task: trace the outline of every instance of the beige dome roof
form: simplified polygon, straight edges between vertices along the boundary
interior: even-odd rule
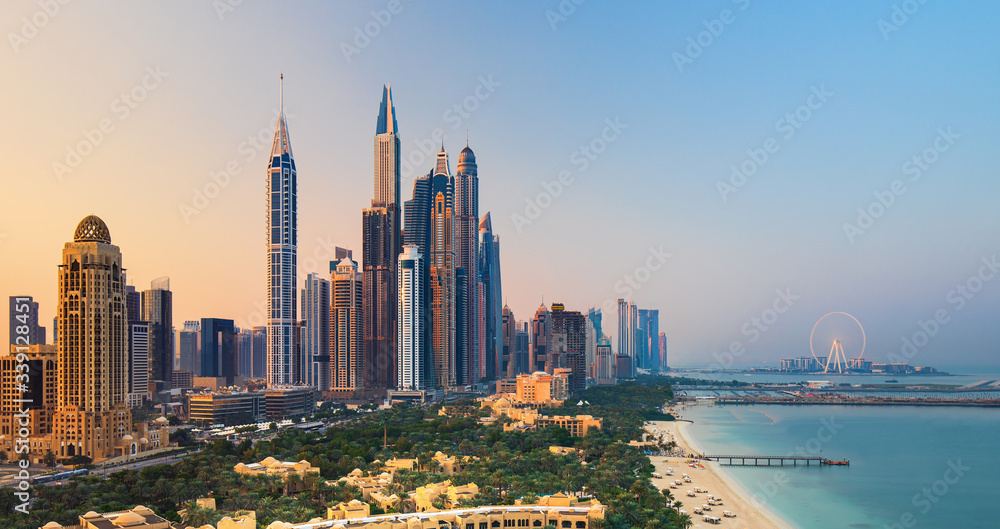
[[[274,458],[269,456],[259,463],[263,466],[268,467],[278,461]]]
[[[62,525],[54,521],[51,521],[46,524],[41,528],[43,529],[64,529]]]
[[[113,522],[117,527],[129,527],[146,523],[146,518],[132,511],[119,515]]]
[[[84,516],[84,518],[91,518],[101,516],[96,513],[97,512],[92,511],[88,511]]]
[[[78,225],[74,235],[74,242],[100,242],[110,244],[111,240],[110,234],[107,225],[98,217],[93,215],[89,215],[82,220]]]

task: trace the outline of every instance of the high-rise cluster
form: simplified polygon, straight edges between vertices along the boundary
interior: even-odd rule
[[[401,197],[401,141],[392,88],[384,85],[374,135],[374,182],[372,203],[362,211],[362,269],[348,256],[340,255],[332,262],[329,281],[311,273],[302,292],[302,322],[295,322],[294,293],[284,287],[295,284],[295,171],[283,113],[279,118],[268,176],[268,385],[304,383],[338,395],[384,395],[388,390],[417,391],[458,388],[492,381],[503,376],[503,316],[498,237],[494,235],[488,213],[480,218],[478,169],[474,152],[468,145],[461,151],[454,175],[443,145],[430,172],[414,181],[413,196],[404,203]]]
[[[392,87],[385,85],[382,91],[373,141],[373,195],[369,206],[362,211],[362,247],[360,265],[345,250],[337,249],[336,260],[331,261],[329,279],[310,272],[301,293],[301,321],[297,321],[295,289],[296,174],[284,114],[280,113],[268,173],[268,344],[267,369],[269,385],[307,384],[340,398],[367,398],[392,395],[408,398],[417,392],[453,391],[490,388],[494,381],[536,371],[565,373],[571,391],[580,391],[588,384],[635,376],[637,369],[657,369],[665,364],[665,339],[659,331],[658,310],[639,310],[633,302],[620,301],[616,355],[601,327],[601,311],[575,312],[558,303],[540,307],[529,321],[518,321],[503,303],[499,238],[494,232],[489,211],[480,217],[478,162],[467,140],[453,169],[443,142],[428,172],[414,180],[410,199],[401,198],[401,136]]]
[[[634,376],[639,368],[656,371],[667,367],[666,360],[666,335],[659,331],[659,311],[654,309],[639,309],[634,301],[618,299],[618,325],[617,329],[619,376]]]

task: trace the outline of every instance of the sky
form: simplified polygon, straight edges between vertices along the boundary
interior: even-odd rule
[[[299,176],[299,282],[310,272],[327,273],[333,245],[361,251],[361,214],[373,193],[373,138],[382,86],[391,83],[402,141],[404,200],[410,198],[414,177],[428,172],[442,140],[454,164],[467,136],[479,164],[481,215],[489,211],[501,243],[503,295],[518,319],[528,319],[541,303],[563,302],[571,311],[604,306],[605,333],[615,334],[615,299],[633,298],[641,308],[657,308],[673,366],[738,367],[828,351],[839,336],[849,357],[861,355],[858,325],[842,311],[864,325],[865,359],[907,361],[915,365],[998,365],[1000,280],[995,258],[1000,250],[1000,148],[1000,35],[996,31],[1000,5],[986,2],[859,1],[823,3],[737,1],[613,3],[593,0],[485,3],[379,0],[367,2],[51,2],[18,0],[1,5],[0,152],[4,192],[0,197],[0,296],[33,295],[51,336],[61,251],[83,216],[101,216],[123,253],[130,283],[142,290],[161,275],[171,277],[175,327],[201,317],[232,318],[239,325],[260,325],[265,294],[265,169],[278,107],[279,74],[284,73],[284,105]]]

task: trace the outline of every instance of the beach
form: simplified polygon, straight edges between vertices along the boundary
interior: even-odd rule
[[[704,468],[690,467],[688,457],[673,457],[649,456],[661,478],[652,478],[652,483],[660,489],[666,488],[677,479],[683,484],[671,489],[676,500],[682,503],[681,509],[687,512],[693,523],[692,527],[720,527],[734,529],[797,529],[767,508],[752,500],[751,494],[723,472],[717,462],[700,461]],[[682,452],[699,454],[703,452],[685,429],[689,423],[681,421],[653,421],[646,424],[648,431],[663,435],[667,441],[674,440]],[[722,505],[714,506],[704,514],[695,514],[694,509],[708,503],[709,494],[722,501]],[[702,520],[705,515],[721,518],[721,523],[715,526]],[[706,491],[691,497],[687,496],[688,491],[694,491],[695,486]],[[736,517],[723,517],[724,510],[733,513]],[[684,481],[684,473],[692,479],[690,483]],[[668,468],[673,468],[673,475],[668,475]]]

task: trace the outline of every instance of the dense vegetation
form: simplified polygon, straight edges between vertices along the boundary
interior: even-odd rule
[[[457,485],[475,481],[481,492],[471,505],[510,504],[517,498],[562,492],[592,495],[609,507],[604,529],[689,527],[691,520],[666,507],[666,499],[648,480],[653,467],[646,456],[626,443],[639,437],[643,420],[668,419],[659,410],[673,394],[661,378],[614,386],[590,388],[549,413],[567,415],[588,414],[604,418],[604,430],[591,432],[584,438],[572,438],[564,428],[550,428],[524,432],[503,432],[502,424],[480,424],[479,420],[485,413],[470,401],[448,405],[449,416],[438,415],[439,407],[402,406],[343,421],[321,434],[284,430],[270,441],[232,443],[218,440],[207,449],[172,466],[162,465],[115,473],[104,480],[99,477],[78,478],[65,485],[38,487],[30,515],[10,514],[16,501],[8,488],[0,494],[0,526],[12,529],[34,529],[53,519],[65,525],[76,523],[77,516],[88,511],[108,512],[146,505],[170,520],[181,521],[176,511],[193,499],[212,495],[222,511],[256,510],[259,528],[279,519],[295,523],[326,515],[326,505],[358,497],[358,490],[338,484],[329,487],[324,481],[338,479],[356,468],[376,472],[389,457],[417,458],[420,467],[412,472],[399,472],[392,488],[408,502],[405,492],[427,483],[450,479]],[[239,475],[232,470],[236,462],[256,462],[269,456],[282,460],[306,460],[321,470],[321,477],[307,477],[304,492],[288,497],[281,482],[273,478]],[[474,458],[455,476],[443,476],[431,458],[436,451]],[[195,527],[216,522],[222,513],[190,508],[183,521]],[[555,455],[548,450],[551,445],[578,448],[577,455]]]

